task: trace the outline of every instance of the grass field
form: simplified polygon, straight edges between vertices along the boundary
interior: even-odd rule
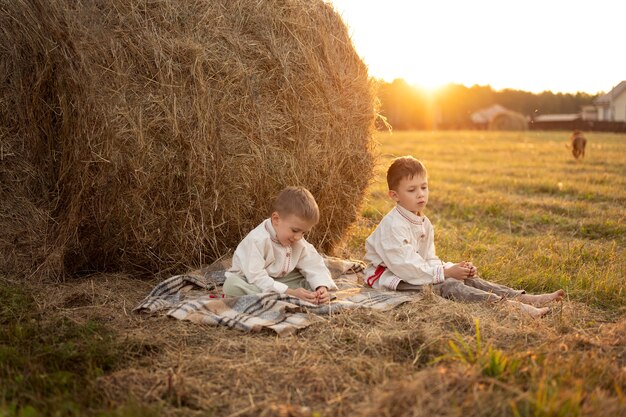
[[[617,416],[626,414],[626,135],[588,133],[587,158],[575,162],[565,147],[569,133],[433,132],[396,132],[377,135],[378,168],[359,219],[338,255],[361,258],[364,240],[390,207],[383,175],[391,157],[410,154],[422,160],[429,170],[430,200],[426,213],[436,227],[437,252],[442,260],[471,260],[484,278],[535,292],[566,289],[566,301],[555,306],[547,317],[535,321],[503,306],[492,307],[451,302],[427,293],[415,302],[389,312],[353,311],[326,318],[292,337],[280,338],[270,334],[246,334],[231,330],[131,314],[132,307],[147,294],[156,281],[138,281],[124,275],[94,275],[79,281],[60,283],[34,282],[25,287],[19,276],[0,279],[0,416],[302,416]]]
[[[626,305],[625,283],[626,265],[626,141],[624,136],[609,134],[589,135],[589,148],[584,162],[576,162],[565,147],[568,133],[443,132],[439,133],[399,132],[379,136],[381,157],[377,175],[363,212],[363,219],[354,234],[350,247],[356,253],[361,250],[363,241],[392,204],[386,197],[385,170],[392,157],[411,154],[424,162],[428,169],[431,194],[427,215],[437,227],[438,252],[441,258],[452,260],[472,259],[481,269],[483,276],[536,291],[564,288],[576,299],[590,304],[611,307]]]

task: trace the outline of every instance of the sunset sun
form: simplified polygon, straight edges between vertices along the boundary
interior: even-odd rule
[[[562,1],[547,2],[531,0],[512,10],[509,3],[493,0],[470,2],[448,0],[433,2],[393,0],[383,3],[370,0],[332,0],[333,4],[342,16],[349,28],[355,47],[368,66],[372,76],[390,81],[398,77],[430,91],[448,83],[490,85],[495,88],[512,88],[535,92],[547,90],[558,92],[584,91],[590,93],[608,90],[623,78],[623,70],[626,66],[626,55],[615,53],[614,42],[603,42],[589,34],[602,33],[602,39],[615,40],[623,38],[621,17],[625,7],[616,2],[600,0],[606,7],[599,5],[589,7]],[[604,62],[600,72],[596,61],[584,55],[590,51]],[[584,31],[573,28],[573,22],[584,22]]]

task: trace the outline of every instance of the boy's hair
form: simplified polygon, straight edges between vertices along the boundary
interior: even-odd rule
[[[273,205],[273,211],[277,212],[280,216],[294,215],[302,219],[313,222],[316,225],[319,221],[319,208],[313,196],[306,188],[302,187],[289,186],[282,190],[275,199]]]
[[[403,178],[408,178],[410,179],[417,175],[427,177],[427,172],[425,166],[418,160],[411,156],[402,156],[404,157],[399,157],[393,160],[387,171],[387,179],[388,189],[396,191],[397,188],[400,182]]]

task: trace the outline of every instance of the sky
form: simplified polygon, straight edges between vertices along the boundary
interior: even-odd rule
[[[404,78],[407,82],[428,90],[433,90],[448,83],[490,85],[495,89],[511,88],[538,93],[547,90],[567,93],[584,92],[592,94],[608,91],[626,78],[626,0],[528,0],[522,1],[496,0],[326,0],[332,3],[347,25],[357,52],[368,66],[370,75],[390,81],[396,78]]]

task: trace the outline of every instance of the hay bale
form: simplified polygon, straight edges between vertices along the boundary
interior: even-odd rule
[[[130,0],[79,2],[71,0],[17,0],[0,4],[0,115],[0,254],[4,259],[1,274],[32,269],[50,273],[122,270],[131,271],[174,271],[213,261],[235,247],[241,238],[268,214],[272,197],[286,185],[303,185],[311,190],[321,208],[321,221],[309,239],[321,250],[330,252],[353,221],[372,172],[370,137],[375,113],[373,91],[365,66],[354,51],[345,26],[332,7],[321,0],[200,0],[195,2]]]
[[[498,113],[492,117],[489,123],[489,130],[506,131],[526,131],[528,128],[528,122],[525,116],[519,113],[511,111],[505,111]]]

